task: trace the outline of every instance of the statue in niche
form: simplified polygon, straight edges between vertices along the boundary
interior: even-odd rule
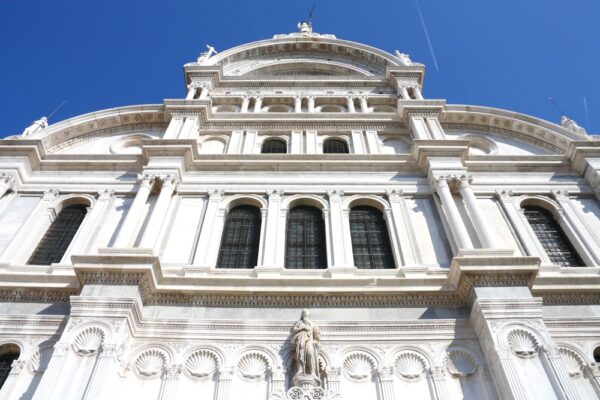
[[[297,321],[292,330],[292,348],[297,369],[293,379],[295,385],[299,387],[316,386],[321,386],[321,381],[319,375],[319,362],[320,348],[319,344],[320,336],[320,330],[317,324],[310,320],[310,314],[308,310],[303,310],[299,321]]]
[[[208,50],[200,54],[197,61],[200,65],[201,64],[209,60],[212,56],[212,55],[217,54],[217,53],[216,49],[212,46],[208,44],[206,46]]]
[[[395,53],[396,57],[405,65],[408,66],[412,65],[412,61],[410,58],[409,54],[403,53],[399,52],[401,51],[396,50]]]
[[[30,136],[44,129],[48,126],[48,121],[46,117],[43,117],[38,120],[34,121],[31,125],[24,130],[21,137],[25,137]]]

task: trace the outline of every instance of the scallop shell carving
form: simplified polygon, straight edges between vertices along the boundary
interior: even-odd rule
[[[513,352],[517,355],[521,357],[528,357],[532,356],[537,353],[539,345],[538,341],[533,334],[528,331],[524,329],[515,329],[510,332],[507,336],[507,340]]]
[[[426,370],[427,364],[423,357],[416,353],[412,352],[404,352],[397,357],[395,364],[396,371],[403,377],[409,379],[417,379],[421,378],[424,374]]]
[[[269,365],[268,359],[263,355],[259,353],[251,353],[242,357],[238,363],[238,368],[242,376],[248,379],[254,380],[262,378],[266,375]]]
[[[462,350],[452,350],[447,353],[446,358],[446,366],[448,370],[453,376],[460,377],[467,377],[474,374],[478,368],[478,364],[473,357],[473,356],[466,351]]]
[[[207,378],[212,376],[216,371],[218,367],[218,360],[214,353],[207,350],[200,350],[191,354],[188,358],[185,363],[185,367],[188,373],[193,376],[199,378]]]
[[[585,362],[581,357],[581,356],[574,351],[568,348],[561,347],[557,350],[562,359],[568,373],[572,377],[578,377],[582,375],[582,371],[585,364]]]
[[[73,347],[76,352],[81,355],[89,355],[96,354],[100,348],[105,338],[105,334],[104,330],[98,327],[91,326],[85,329],[79,333],[73,342]]]
[[[354,353],[347,357],[344,362],[343,366],[345,371],[349,378],[359,381],[363,381],[370,380],[372,373],[375,368],[375,363],[371,357],[363,353]]]
[[[155,349],[151,349],[144,352],[138,356],[135,362],[135,368],[139,374],[145,377],[155,377],[161,373],[165,365],[167,360],[165,355],[162,351]]]
[[[33,353],[30,359],[30,365],[32,372],[44,372],[47,367],[49,363],[51,354],[53,354],[46,348],[42,348]]]

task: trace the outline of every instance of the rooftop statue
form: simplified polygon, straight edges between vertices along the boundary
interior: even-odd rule
[[[304,21],[300,21],[297,26],[300,32],[306,34],[311,34],[313,30],[311,22]]]
[[[216,49],[212,46],[208,44],[206,46],[208,50],[200,54],[197,61],[199,65],[200,64],[204,63],[209,60],[212,55],[217,54],[217,53]]]
[[[48,126],[48,121],[46,117],[43,117],[38,120],[35,121],[23,131],[22,136],[23,137],[27,137],[39,132],[40,131],[44,129]]]
[[[565,115],[561,115],[561,126],[575,133],[579,134],[583,136],[587,136],[587,132],[584,128],[580,126],[573,120],[569,118]]]
[[[396,57],[405,65],[408,66],[412,65],[412,62],[409,55],[409,54],[399,52],[401,51],[396,50],[395,53]]]

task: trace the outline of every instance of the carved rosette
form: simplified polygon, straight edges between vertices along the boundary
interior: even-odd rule
[[[525,329],[517,328],[512,330],[507,334],[506,339],[507,342],[514,354],[520,357],[532,357],[538,352],[540,345],[539,341],[532,333]]]
[[[167,363],[167,356],[162,350],[156,349],[148,349],[141,353],[136,359],[134,363],[134,369],[138,376],[148,379],[159,377],[162,373]]]
[[[409,380],[420,380],[425,375],[427,368],[427,362],[424,357],[417,353],[412,351],[405,351],[398,355],[395,362],[395,371],[403,378]]]
[[[220,367],[219,360],[216,354],[209,350],[202,349],[194,352],[188,357],[184,365],[184,369],[187,374],[193,378],[200,379],[211,379]]]
[[[448,351],[446,355],[445,360],[446,367],[450,373],[452,375],[459,378],[464,378],[472,375],[476,373],[479,366],[477,362],[472,355],[468,352],[464,350],[460,349]]]
[[[91,326],[84,329],[77,335],[73,341],[72,346],[75,352],[81,356],[88,356],[97,354],[106,338],[106,332],[101,327],[95,326]]]
[[[292,387],[285,393],[275,393],[270,396],[268,400],[342,400],[339,394],[332,393],[319,387],[309,389],[305,389],[298,387]]]
[[[245,355],[240,359],[237,366],[238,370],[242,377],[248,380],[253,381],[257,381],[265,378],[270,367],[270,363],[268,358],[264,354],[257,352],[253,352]]]
[[[371,380],[373,372],[376,370],[377,364],[375,360],[369,355],[365,353],[354,353],[347,356],[343,364],[343,370],[346,376],[351,380],[357,382],[366,382]]]

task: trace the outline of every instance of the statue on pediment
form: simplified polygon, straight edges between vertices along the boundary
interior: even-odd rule
[[[206,46],[208,50],[204,52],[201,53],[197,60],[198,64],[200,64],[204,63],[210,59],[214,54],[217,54],[216,48],[208,44]]]
[[[587,136],[587,132],[584,128],[580,126],[572,119],[571,119],[565,115],[561,115],[561,126],[573,132],[583,136]]]
[[[40,131],[44,129],[48,126],[48,121],[46,117],[43,117],[38,120],[35,121],[23,131],[22,136],[23,137],[27,137],[39,132]]]

